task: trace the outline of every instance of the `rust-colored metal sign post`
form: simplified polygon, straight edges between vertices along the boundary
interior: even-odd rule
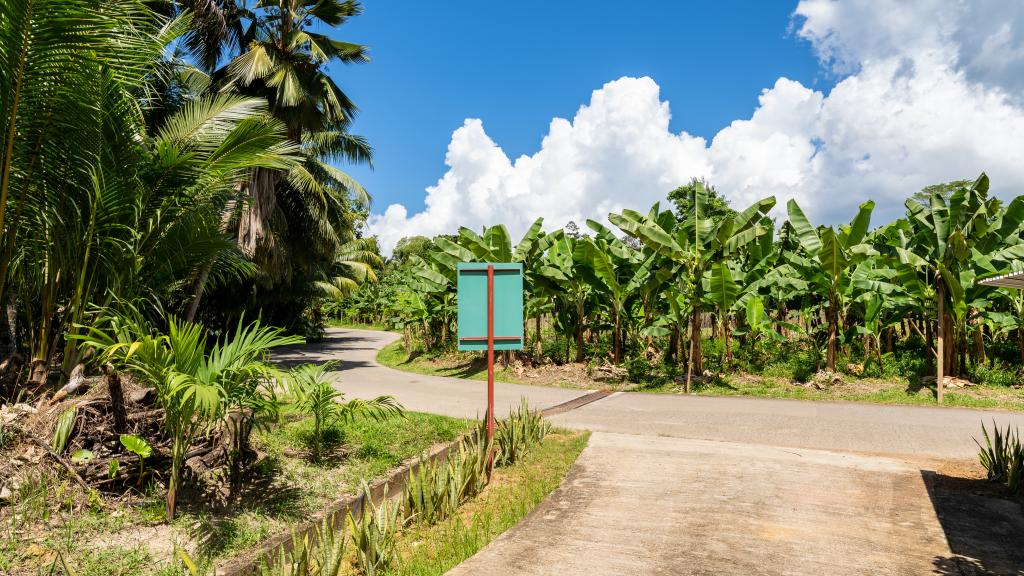
[[[523,346],[523,302],[522,263],[484,263],[460,263],[457,268],[458,312],[458,349],[469,351],[487,351],[487,388],[486,433],[490,447],[487,464],[489,474],[494,462],[495,408],[495,390],[494,358],[496,350],[521,350]]]
[[[495,420],[494,409],[494,266],[490,264],[487,267],[487,398],[487,437],[489,445],[488,462],[487,468],[489,477],[493,469]]]

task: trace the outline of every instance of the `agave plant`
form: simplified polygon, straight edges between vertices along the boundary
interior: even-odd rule
[[[518,407],[511,409],[508,418],[499,422],[495,435],[496,452],[495,464],[499,466],[508,466],[520,460],[528,451],[531,447],[541,443],[550,429],[550,425],[538,411],[531,411],[525,397]]]
[[[993,421],[993,430],[991,436],[983,423],[983,430],[984,446],[975,439],[980,449],[979,460],[986,471],[989,480],[1006,484],[1012,493],[1021,493],[1024,489],[1024,446],[1021,442],[1017,431],[1009,426],[1004,430],[999,429]]]
[[[401,505],[388,499],[386,490],[379,505],[374,504],[369,487],[364,481],[362,485],[362,510],[358,521],[349,511],[348,520],[349,534],[355,549],[356,564],[361,573],[367,576],[375,576],[385,573],[398,562],[398,553],[396,545],[396,535],[400,525],[399,520]]]

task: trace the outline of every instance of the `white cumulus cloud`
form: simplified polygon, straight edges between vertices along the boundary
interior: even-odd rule
[[[552,227],[599,218],[623,208],[645,209],[694,176],[707,177],[739,208],[768,195],[778,196],[780,206],[795,197],[814,220],[833,222],[849,220],[858,204],[869,198],[877,200],[876,223],[901,215],[903,199],[927,184],[990,173],[996,194],[1006,197],[1024,193],[1024,73],[1024,3],[981,0],[974,2],[871,0],[803,0],[794,13],[795,33],[810,42],[823,64],[844,77],[827,95],[782,77],[763,91],[750,117],[732,122],[707,143],[703,138],[669,131],[670,109],[653,78],[621,78],[603,85],[571,120],[554,118],[538,152],[511,160],[486,133],[481,119],[469,119],[453,133],[446,157],[447,171],[426,193],[426,209],[413,215],[397,203],[369,219],[369,233],[378,235],[387,253],[402,236],[450,233],[459,228],[505,223],[518,236],[539,215]]]

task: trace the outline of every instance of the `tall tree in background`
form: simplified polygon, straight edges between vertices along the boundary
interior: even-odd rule
[[[313,30],[340,26],[363,10],[356,0],[264,0],[250,9],[243,1],[225,0],[203,2],[182,0],[179,6],[196,14],[187,42],[194,55],[211,73],[214,88],[267,99],[271,114],[285,124],[289,140],[300,146],[305,160],[288,171],[255,169],[243,187],[245,202],[235,208],[238,213],[226,216],[237,231],[239,245],[260,267],[262,273],[251,306],[282,310],[281,316],[290,317],[311,298],[333,295],[327,286],[344,284],[344,276],[332,276],[335,271],[346,269],[345,246],[357,240],[357,230],[369,204],[369,195],[357,182],[335,166],[341,163],[371,163],[372,151],[365,139],[348,132],[357,107],[326,71],[330,62],[357,63],[369,61],[366,46],[337,40]],[[204,290],[200,282],[196,290],[196,302]]]

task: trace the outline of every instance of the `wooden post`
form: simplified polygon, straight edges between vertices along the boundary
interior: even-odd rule
[[[490,448],[487,468],[489,477],[493,469],[494,451],[493,441],[495,428],[494,403],[494,269],[493,265],[488,265],[487,270],[487,382],[487,437]]]

